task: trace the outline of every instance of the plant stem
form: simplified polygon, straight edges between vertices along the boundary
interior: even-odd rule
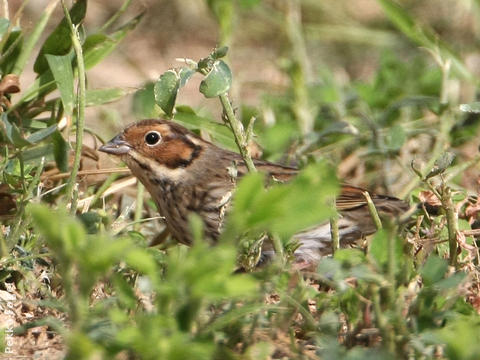
[[[377,230],[379,230],[383,228],[380,218],[373,202],[368,192],[366,191],[362,193],[366,199],[368,208]]]
[[[451,192],[450,188],[443,184],[442,195],[442,199],[441,197],[442,204],[446,211],[448,232],[449,248],[449,264],[452,266],[456,266],[457,262],[457,242],[458,222],[458,218],[456,210],[451,197]]]
[[[8,256],[9,251],[8,250],[7,244],[3,233],[3,229],[1,227],[0,230],[0,259],[2,259],[7,256]]]
[[[225,93],[219,96],[221,102],[226,115],[226,119],[234,135],[236,143],[239,149],[241,155],[246,165],[249,172],[255,172],[256,170],[253,162],[249,153],[247,145],[246,136],[244,132],[243,126],[240,121],[236,118],[231,104],[227,94]]]
[[[388,248],[387,259],[387,274],[389,282],[388,289],[389,302],[392,308],[394,306],[395,300],[396,278],[395,278],[397,263],[396,264],[395,248],[397,229],[391,226],[388,226],[388,230],[387,239],[388,243],[387,244]]]
[[[83,142],[83,136],[85,120],[86,90],[86,81],[85,68],[82,49],[79,36],[78,29],[73,24],[68,9],[65,4],[64,0],[62,0],[62,4],[65,16],[70,27],[73,47],[76,54],[77,61],[78,75],[77,102],[76,141],[75,148],[74,161],[72,165],[71,174],[67,184],[66,191],[67,199],[71,199],[71,205],[70,209],[73,214],[76,210],[76,197],[72,197],[77,175],[80,166],[81,154]]]

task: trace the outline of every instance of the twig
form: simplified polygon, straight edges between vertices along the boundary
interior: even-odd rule
[[[111,168],[109,169],[87,170],[78,171],[77,176],[84,176],[93,175],[108,174],[115,173],[113,174],[121,173],[125,173],[127,174],[131,172],[130,169],[126,168]],[[69,172],[65,172],[67,173],[60,173],[52,175],[44,174],[42,176],[42,181],[47,180],[57,180],[70,177],[71,173]]]
[[[380,218],[373,202],[368,192],[364,190],[363,194],[367,202],[367,205],[371,216],[373,220],[377,230],[379,230],[383,228]]]
[[[340,247],[339,233],[338,222],[338,215],[336,212],[330,219],[330,229],[332,241],[332,256]],[[333,202],[333,210],[336,211],[335,200]]]
[[[443,207],[446,211],[448,233],[449,247],[449,264],[452,266],[456,266],[457,262],[457,243],[458,221],[458,216],[454,205],[452,199],[450,189],[444,182],[442,192],[442,196],[441,198]]]
[[[244,132],[243,126],[240,121],[236,118],[231,104],[227,94],[225,93],[219,96],[221,102],[226,115],[225,117],[234,135],[235,141],[239,149],[241,155],[246,165],[249,172],[254,172],[256,171],[255,167],[248,150],[248,144],[246,140],[246,136]]]

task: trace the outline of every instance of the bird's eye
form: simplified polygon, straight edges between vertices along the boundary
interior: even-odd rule
[[[145,140],[146,144],[150,146],[154,146],[158,144],[160,142],[161,138],[161,136],[159,132],[155,131],[149,131],[145,136]]]

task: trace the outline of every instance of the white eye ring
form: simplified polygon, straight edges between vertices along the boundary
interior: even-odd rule
[[[157,131],[150,131],[146,133],[144,139],[147,146],[155,146],[160,142],[162,138],[161,134]]]

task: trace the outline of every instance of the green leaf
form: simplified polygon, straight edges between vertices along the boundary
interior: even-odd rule
[[[186,106],[177,106],[176,108],[175,121],[191,130],[203,130],[207,132],[217,141],[232,151],[238,151],[238,148],[235,142],[232,132],[224,125],[213,121],[207,118],[198,115],[190,108]]]
[[[19,130],[15,124],[10,123],[6,114],[7,113],[3,113],[2,116],[2,121],[4,125],[5,133],[6,136],[8,140],[18,148],[20,148],[31,145],[31,143],[22,136]]]
[[[233,233],[241,234],[250,230],[271,232],[278,235],[285,241],[298,232],[319,224],[333,214],[332,210],[328,203],[338,191],[338,187],[333,169],[329,167],[325,163],[311,164],[301,171],[290,184],[274,184],[266,189],[262,174],[256,173],[246,175],[240,180],[235,193],[231,215],[228,223],[228,237]]]
[[[200,85],[200,91],[205,97],[210,98],[215,97],[221,95],[225,93],[230,89],[232,81],[232,74],[230,69],[226,63],[221,60],[218,60],[214,62],[210,71],[202,81]]]
[[[52,134],[57,130],[57,123],[46,128],[37,131],[30,135],[26,140],[33,144],[37,143],[43,140],[48,137]]]
[[[173,111],[175,104],[177,94],[180,87],[180,78],[175,70],[169,70],[160,76],[154,87],[155,102],[166,114],[170,119],[173,115]]]
[[[50,248],[56,253],[62,257],[62,261],[71,261],[79,256],[79,250],[83,249],[87,242],[86,233],[82,225],[75,219],[61,211],[53,211],[44,205],[32,204],[28,207],[27,212],[32,215],[36,229],[45,237]]]
[[[90,69],[102,60],[112,52],[126,35],[134,29],[138,24],[143,16],[143,14],[140,14],[113,33],[109,35],[101,34],[94,34],[87,37],[83,46],[84,61],[86,69]]]
[[[334,255],[334,259],[342,263],[346,263],[350,266],[360,265],[359,264],[365,263],[365,255],[363,251],[358,249],[340,249],[336,251]]]
[[[480,358],[480,319],[477,314],[474,316],[460,316],[447,322],[445,326],[439,329],[434,331],[434,335],[438,338],[438,343],[445,347],[445,359],[462,360],[467,359],[472,360]]]
[[[235,210],[242,213],[248,213],[251,209],[253,212],[252,204],[253,206],[254,201],[257,196],[261,196],[261,194],[264,190],[264,174],[258,173],[253,173],[245,175],[241,181],[240,186],[236,189],[235,198],[234,202]]]
[[[81,221],[85,228],[88,234],[94,234],[98,233],[102,219],[102,218],[97,212],[93,211],[89,211],[79,215],[78,218]]]
[[[40,159],[45,156],[47,162],[48,161],[53,160],[53,144],[49,143],[41,146],[37,146],[24,151],[23,154],[23,158],[25,162],[33,162],[38,164]]]
[[[98,63],[112,51],[115,47],[115,43],[113,39],[108,36],[104,34],[92,34],[87,37],[83,45],[83,49],[85,65],[87,69],[92,67]]]
[[[435,161],[434,166],[430,172],[426,175],[426,179],[427,179],[442,173],[451,165],[454,160],[456,156],[453,152],[449,152],[447,151],[439,158]]]
[[[369,251],[369,255],[371,255],[379,267],[386,267],[388,260],[388,249],[389,245],[388,242],[391,241],[390,236],[393,236],[394,246],[395,246],[394,253],[395,258],[397,261],[397,265],[396,270],[400,269],[403,258],[403,245],[402,241],[399,237],[389,233],[388,229],[381,229],[374,236],[370,245]]]
[[[29,87],[29,88],[24,91],[22,95],[21,99],[19,99],[15,106],[20,106],[24,103],[32,100],[43,95],[50,93],[56,89],[56,84],[55,80],[51,71],[47,71],[35,79]]]
[[[185,86],[189,79],[194,75],[196,71],[190,68],[186,67],[182,67],[179,72],[178,74],[180,78],[180,87],[181,87]]]
[[[48,68],[47,60],[46,59],[45,54],[58,55],[67,55],[70,51],[72,46],[71,31],[66,19],[64,18],[51,34],[47,38],[44,43],[34,64],[34,71],[38,74],[43,74]],[[73,5],[69,12],[73,24],[76,25],[80,24],[83,20],[86,14],[87,6],[87,0],[77,0]]]
[[[69,55],[63,56],[58,56],[47,54],[45,56],[56,83],[59,90],[64,110],[67,116],[71,116],[73,112],[74,104],[74,77],[71,62],[71,58]]]
[[[216,48],[212,54],[212,58],[216,60],[222,58],[226,56],[228,52],[228,46],[223,46],[219,48]]]
[[[433,285],[443,279],[448,269],[448,262],[444,259],[442,259],[434,255],[430,255],[427,260],[425,264],[422,268],[420,272],[422,276],[424,285],[427,286]]]
[[[87,90],[86,95],[86,106],[88,107],[101,105],[113,102],[118,100],[134,91],[133,89],[115,88],[107,88],[103,89],[99,89]]]
[[[132,111],[137,118],[151,118],[158,117],[161,112],[157,105],[156,106],[154,91],[154,83],[149,81],[144,87],[140,89],[135,92],[132,101]]]
[[[68,156],[70,148],[68,143],[63,137],[59,131],[55,131],[52,136],[53,144],[53,152],[56,164],[59,169],[63,172],[68,172]]]
[[[152,276],[159,272],[156,264],[152,257],[148,252],[143,249],[136,249],[131,251],[126,254],[125,260],[128,264],[141,273],[146,274]]]

